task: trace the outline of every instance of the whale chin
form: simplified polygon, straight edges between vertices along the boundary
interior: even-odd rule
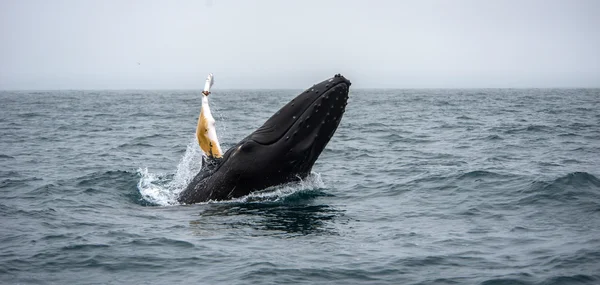
[[[303,178],[309,174],[315,162],[335,132],[345,111],[351,82],[341,75],[337,74],[335,76],[317,84],[301,93],[273,115],[259,128],[227,151],[216,167],[208,172],[201,171],[179,196],[179,202],[188,204],[212,200],[224,200],[244,196],[254,191]]]

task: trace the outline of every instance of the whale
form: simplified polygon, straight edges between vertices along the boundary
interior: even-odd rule
[[[204,166],[183,191],[179,192],[178,201],[182,204],[192,204],[202,202],[228,200],[245,196],[253,192],[274,186],[303,179],[309,175],[316,161],[338,128],[347,105],[351,82],[339,73],[332,77],[312,86],[298,95],[269,118],[263,125],[225,152],[221,159],[212,160]]]

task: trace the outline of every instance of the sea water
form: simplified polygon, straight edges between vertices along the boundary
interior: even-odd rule
[[[231,201],[178,205],[175,197],[201,168],[201,153],[193,137],[201,101],[199,91],[0,91],[0,284],[14,284],[460,284],[600,284],[600,89],[395,89],[351,90],[347,111],[340,126],[314,166],[312,174],[304,181],[278,186]],[[210,98],[221,143],[225,150],[253,131],[301,90],[216,90]]]

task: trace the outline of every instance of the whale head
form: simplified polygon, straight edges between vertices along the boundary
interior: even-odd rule
[[[224,200],[244,196],[253,191],[304,178],[309,174],[315,162],[334,134],[344,114],[351,82],[341,75],[337,74],[332,77],[309,88],[297,96],[275,113],[259,128],[226,152],[222,160],[210,175],[202,182],[206,185],[197,190],[195,195],[203,196],[199,201],[214,200]]]

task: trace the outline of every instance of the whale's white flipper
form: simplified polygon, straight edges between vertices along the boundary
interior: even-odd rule
[[[204,89],[202,93],[202,105],[197,127],[196,134],[199,144],[203,152],[209,157],[214,158],[218,158],[222,157],[222,151],[217,136],[215,125],[215,121],[210,110],[208,100],[208,96],[210,94],[210,89],[214,82],[214,78],[211,72],[207,77]]]
[[[214,83],[214,77],[212,73],[208,73],[210,74],[207,76],[203,92],[203,94],[207,95],[210,94],[210,89]]]

